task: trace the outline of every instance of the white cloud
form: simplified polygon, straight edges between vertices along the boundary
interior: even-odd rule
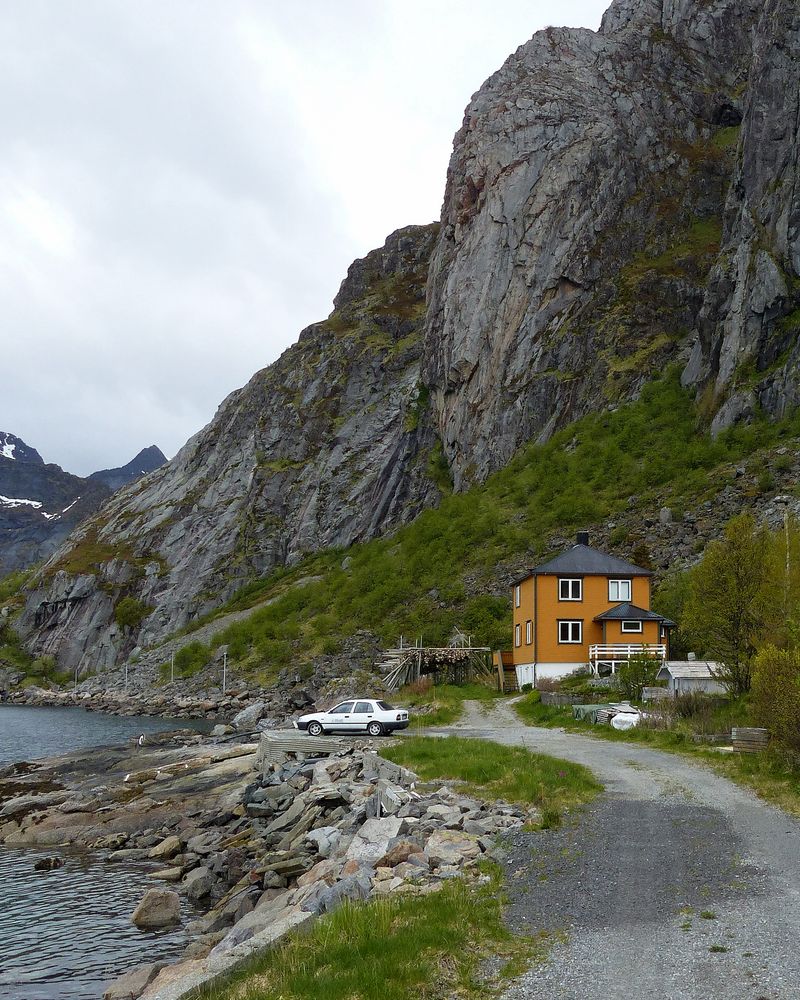
[[[0,265],[0,301],[3,306],[1,428],[18,434],[50,460],[80,473],[125,462],[141,447],[156,442],[170,455],[212,415],[221,399],[280,353],[307,324],[325,316],[349,264],[401,225],[432,220],[439,213],[451,143],[471,94],[532,31],[552,22],[597,26],[604,5],[593,0],[560,3],[502,0],[491,6],[471,0],[306,0],[301,5],[258,2],[84,0],[81,5],[31,0],[6,8],[0,27]]]

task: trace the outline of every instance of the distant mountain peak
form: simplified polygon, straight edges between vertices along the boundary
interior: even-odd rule
[[[8,432],[0,431],[0,457],[16,461],[39,464],[44,464],[43,460],[37,451],[29,446],[17,436]]]
[[[124,466],[112,469],[100,470],[91,474],[89,479],[103,481],[113,492],[158,468],[167,461],[166,457],[157,446],[152,445],[143,449],[129,462]]]

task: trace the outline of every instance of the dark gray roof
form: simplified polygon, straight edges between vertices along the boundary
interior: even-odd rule
[[[594,621],[616,620],[637,621],[656,621],[671,627],[676,623],[654,612],[626,602],[615,606],[595,617]]]
[[[626,561],[583,544],[577,544],[565,552],[531,571],[537,574],[580,574],[616,576],[626,577],[631,576],[652,576],[652,571],[634,565]]]

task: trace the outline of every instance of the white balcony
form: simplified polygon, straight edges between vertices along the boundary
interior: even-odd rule
[[[632,643],[630,644],[593,644],[589,646],[589,662],[593,673],[597,673],[600,665],[610,666],[612,674],[616,672],[616,668],[619,662],[638,656],[651,656],[663,662],[666,658],[667,652],[667,644],[652,644]]]

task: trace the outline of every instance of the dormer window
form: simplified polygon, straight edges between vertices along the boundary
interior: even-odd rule
[[[631,602],[631,579],[609,579],[609,601],[614,603]]]
[[[582,578],[559,578],[559,601],[582,601]]]

